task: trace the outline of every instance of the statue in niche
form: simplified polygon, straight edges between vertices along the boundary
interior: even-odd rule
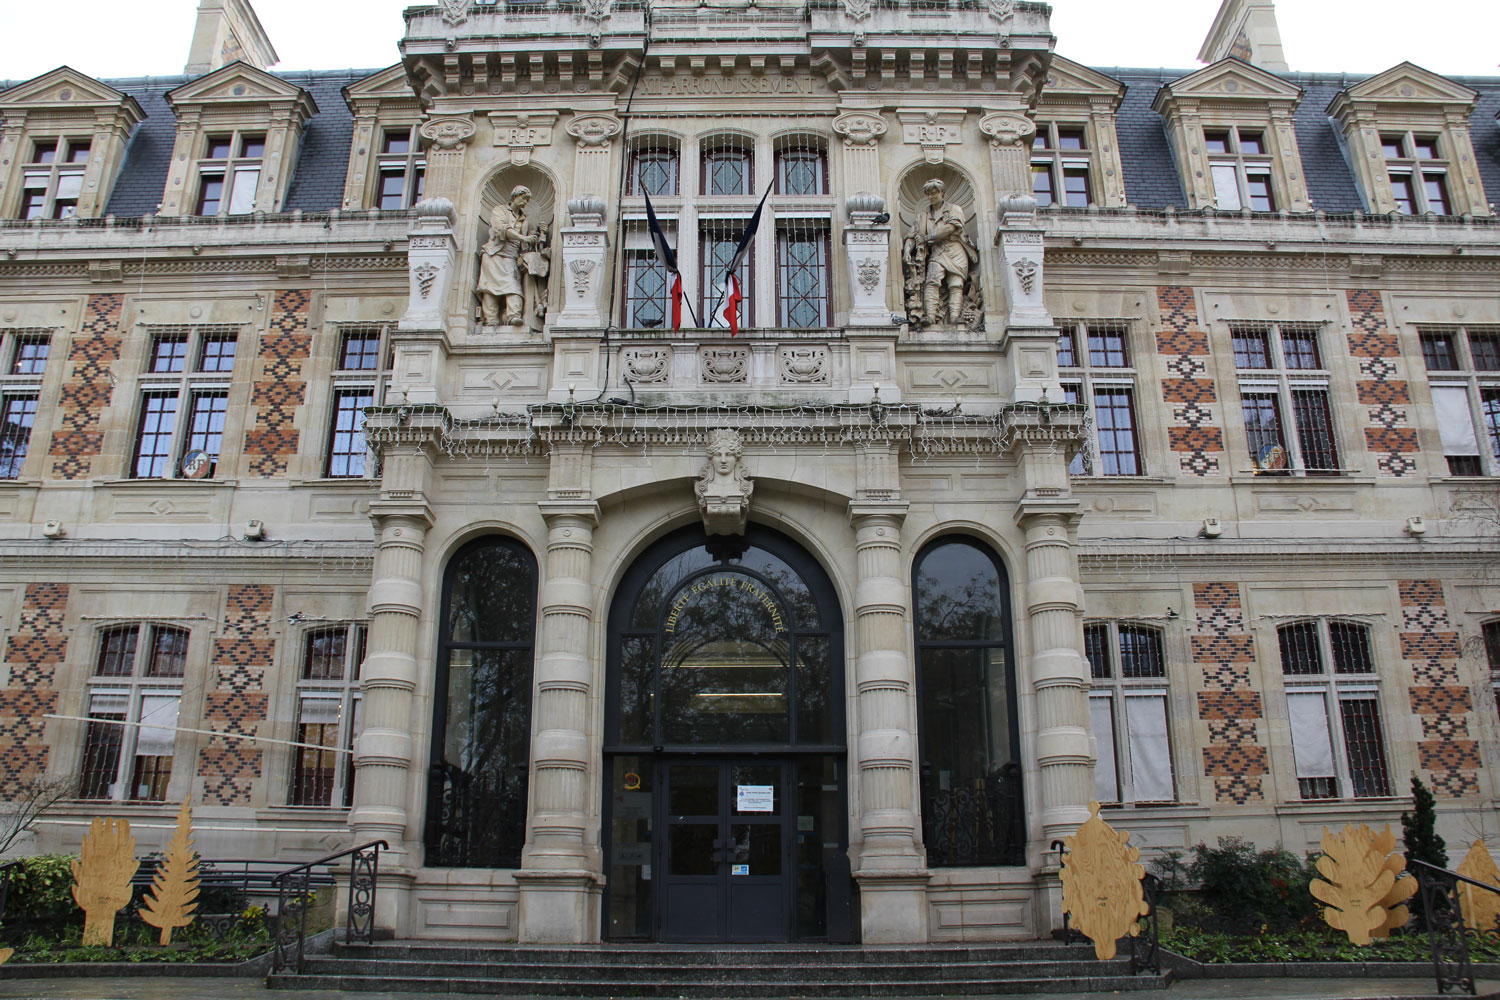
[[[710,535],[740,535],[744,533],[754,484],[748,476],[742,460],[744,446],[742,436],[733,429],[715,429],[710,436],[708,446],[708,462],[701,467],[695,488],[706,531]]]
[[[974,330],[982,324],[983,303],[979,283],[979,254],[976,246],[966,233],[967,218],[962,208],[945,200],[945,183],[935,177],[924,184],[923,191],[930,203],[910,222],[902,253],[907,319],[915,327],[930,327],[944,325]]]
[[[490,217],[490,237],[481,248],[480,276],[477,288],[481,303],[483,325],[528,326],[540,330],[545,318],[551,254],[550,235],[546,227],[533,227],[526,217],[526,208],[532,197],[531,189],[518,184],[510,193],[509,201],[496,206]]]

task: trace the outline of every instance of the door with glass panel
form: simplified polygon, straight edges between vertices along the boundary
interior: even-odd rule
[[[709,539],[696,529],[675,533],[646,552],[623,580],[611,613],[606,742],[605,838],[608,861],[604,935],[611,939],[753,941],[837,938],[848,931],[849,917],[841,621],[828,579],[806,553],[779,535],[752,527],[745,538]]]

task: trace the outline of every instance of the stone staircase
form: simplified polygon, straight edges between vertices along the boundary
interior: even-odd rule
[[[1131,976],[1127,959],[1098,962],[1090,946],[1040,942],[892,947],[821,945],[677,946],[652,944],[555,947],[429,941],[335,945],[332,955],[308,955],[301,975],[270,975],[268,987],[286,990],[393,991],[530,996],[672,998],[840,997],[875,996],[926,997],[1127,991],[1165,989],[1171,974]]]

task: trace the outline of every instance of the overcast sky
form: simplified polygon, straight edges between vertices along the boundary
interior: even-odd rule
[[[1278,13],[1287,59],[1294,70],[1375,73],[1405,59],[1446,75],[1500,76],[1500,0],[1281,0]],[[180,74],[186,61],[198,0],[68,0],[64,3],[0,0],[0,79],[24,80],[65,63],[96,78]],[[1053,0],[1053,24],[1060,54],[1096,67],[1191,68],[1221,0]],[[397,61],[403,9],[412,5],[408,0],[252,0],[280,58],[277,70],[380,68]]]

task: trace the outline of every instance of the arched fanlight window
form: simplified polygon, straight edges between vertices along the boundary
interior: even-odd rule
[[[930,544],[918,555],[913,572],[917,637],[923,825],[929,866],[1014,865],[1024,863],[1025,829],[1013,656],[1011,652],[1008,583],[1003,566],[991,551],[965,538],[946,538]]]
[[[425,843],[428,867],[518,867],[525,836],[537,580],[537,562],[527,549],[511,539],[489,536],[466,545],[454,556],[445,575],[434,693],[434,718]]]

